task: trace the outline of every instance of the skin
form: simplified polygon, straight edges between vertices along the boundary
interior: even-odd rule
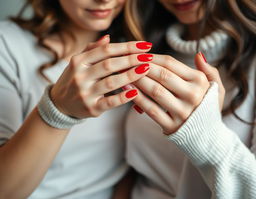
[[[123,7],[126,0],[71,0],[59,0],[59,2],[66,15],[64,25],[65,29],[61,32],[64,38],[66,44],[65,49],[57,34],[52,35],[44,41],[45,43],[57,52],[61,56],[65,53],[65,59],[69,61],[73,55],[80,53],[81,51],[85,49],[88,43],[93,42],[99,37],[99,32],[107,29],[111,24],[113,20],[120,12]],[[89,13],[90,10],[105,10],[107,9],[111,9],[111,14],[104,18],[98,18]],[[75,38],[75,44],[73,39],[71,39],[67,33],[67,31],[72,33]]]
[[[195,57],[195,64],[198,69],[193,69],[168,55],[154,55],[151,65],[151,68],[149,74],[135,83],[135,86],[144,93],[152,98],[154,102],[141,93],[139,95],[134,101],[134,102],[162,127],[164,133],[169,135],[176,132],[179,127],[184,123],[199,104],[200,104],[210,85],[210,81],[214,81],[218,83],[219,87],[219,99],[220,109],[221,111],[224,99],[225,91],[218,72],[216,68],[211,66],[207,63],[205,61],[201,53],[198,53]],[[192,26],[200,20],[197,16],[197,9],[201,6],[198,3],[191,9],[181,12],[177,11],[172,5],[174,3],[186,2],[187,1],[163,0],[159,1],[173,14],[179,19],[180,23],[184,23],[188,26]]]
[[[219,89],[219,102],[220,112],[222,108],[225,94],[225,90],[221,81],[218,70],[207,63],[200,52],[195,55],[195,64],[197,69],[194,69],[188,66],[168,55],[162,55],[154,54],[152,62],[150,64],[150,70],[148,74],[134,83],[133,85],[139,89],[139,95],[133,100],[137,106],[162,127],[163,133],[168,135],[175,133],[188,118],[201,102],[210,86],[211,81],[217,82]],[[174,14],[181,23],[187,26],[186,38],[187,40],[196,38],[197,33],[196,28],[198,26],[197,22],[200,21],[201,17],[197,18],[197,10],[200,6],[200,1],[190,10],[181,12],[175,9],[172,5],[174,3],[188,2],[181,0],[158,0],[173,14]],[[130,182],[130,177],[126,178],[117,187],[117,193],[119,190],[119,194],[114,199],[130,198],[130,194],[133,186],[135,183],[135,178],[133,178],[133,182],[128,187],[126,181]],[[210,28],[206,30],[210,33]],[[126,186],[126,190],[122,188]],[[150,96],[150,100],[147,96]]]
[[[176,8],[174,4],[183,4],[181,3],[192,1],[190,0],[159,0],[160,3],[170,12],[177,18],[179,22],[185,25],[187,29],[187,31],[184,35],[184,39],[187,40],[196,40],[197,38],[198,31],[199,27],[198,21],[202,20],[204,16],[204,10],[200,9],[201,5],[204,0],[197,0],[191,8],[192,9],[186,10],[181,10]],[[202,36],[203,36],[210,35],[208,34],[212,31],[211,27],[207,27],[202,34]]]
[[[69,18],[68,27],[74,34],[81,45],[70,53],[66,58],[70,62],[69,64],[59,79],[53,86],[50,93],[50,97],[59,110],[68,115],[79,118],[94,117],[98,116],[105,111],[117,106],[124,104],[135,98],[133,97],[128,99],[125,95],[127,91],[111,96],[105,97],[104,94],[114,90],[139,79],[148,73],[136,74],[133,67],[141,63],[137,60],[137,55],[150,50],[141,50],[136,47],[136,42],[131,42],[115,44],[110,44],[110,39],[107,35],[102,39],[94,43],[88,43],[94,41],[98,36],[98,31],[103,30],[108,27],[113,19],[120,10],[124,2],[123,0],[89,0],[85,1],[73,0],[62,0],[61,3]],[[36,106],[35,108],[11,139],[0,147],[0,198],[27,198],[40,183],[66,138],[70,130],[57,129],[50,127],[43,121],[39,115]],[[96,18],[92,24],[81,11],[87,8],[96,8],[115,7],[116,11],[109,18],[97,20]],[[52,41],[59,53],[64,48],[55,35],[48,38],[48,41]],[[123,69],[129,69],[128,71],[115,75],[109,75]],[[67,40],[67,46],[72,45],[71,41]],[[98,29],[101,23],[103,29]]]

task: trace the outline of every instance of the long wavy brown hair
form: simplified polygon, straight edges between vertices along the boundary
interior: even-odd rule
[[[55,51],[44,43],[45,39],[54,34],[58,35],[65,49],[65,41],[62,34],[63,31],[66,31],[72,39],[75,39],[71,32],[69,34],[68,30],[65,30],[65,26],[64,24],[66,20],[66,16],[60,5],[58,0],[27,0],[19,13],[17,17],[12,17],[11,20],[18,24],[22,28],[31,32],[37,37],[38,41],[38,45],[48,50],[53,55],[53,59],[39,67],[38,71],[46,80],[50,82],[50,80],[44,75],[43,71],[47,68],[54,66],[57,62],[65,56],[65,54],[59,56],[56,51]],[[101,35],[107,34],[111,34],[111,42],[117,42],[121,38],[125,38],[126,27],[124,22],[124,18],[122,12],[118,17],[117,16],[108,30],[102,32]],[[30,19],[26,19],[22,16],[28,7],[31,7],[33,11],[33,15]]]
[[[218,65],[225,68],[230,79],[231,78],[238,89],[238,93],[233,98],[228,106],[222,112],[223,116],[232,113],[240,120],[246,123],[255,124],[249,121],[245,121],[236,114],[235,110],[242,104],[249,92],[248,79],[249,68],[251,67],[256,54],[256,2],[251,0],[210,0],[208,1],[203,1],[202,7],[207,11],[204,18],[200,23],[200,28],[198,32],[198,46],[200,46],[199,40],[206,26],[209,26],[213,29],[220,29],[226,32],[231,38],[229,49],[223,59],[219,61]],[[165,40],[165,34],[168,27],[172,24],[178,22],[176,18],[169,12],[156,0],[128,0],[126,9],[125,10],[125,16],[126,20],[134,39],[152,41],[154,45],[153,51],[163,53],[167,51],[168,47]]]

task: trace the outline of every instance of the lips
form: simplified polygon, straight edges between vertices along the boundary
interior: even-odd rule
[[[189,1],[182,3],[175,3],[173,4],[174,8],[180,11],[185,11],[190,9],[194,7],[195,5],[199,0],[193,0]]]
[[[112,10],[113,9],[86,9],[87,12],[92,16],[98,18],[105,18],[109,16],[110,14],[111,16]]]

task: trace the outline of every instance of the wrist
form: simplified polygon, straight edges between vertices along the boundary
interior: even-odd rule
[[[45,91],[38,105],[38,111],[41,118],[50,126],[60,129],[69,129],[73,127],[74,125],[82,123],[85,120],[83,119],[79,119],[71,117],[63,113],[57,108],[53,102],[50,97],[50,93],[52,86],[53,85],[49,85],[45,90]]]

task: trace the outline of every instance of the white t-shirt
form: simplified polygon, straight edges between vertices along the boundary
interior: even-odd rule
[[[124,117],[129,105],[125,105],[106,112],[97,118],[89,118],[85,122],[74,127],[72,129],[41,183],[29,198],[34,199],[57,198],[84,199],[109,199],[111,194],[113,185],[123,176],[127,169],[127,166],[124,160]],[[49,60],[51,56],[45,49],[38,47],[36,38],[29,32],[22,29],[14,23],[9,21],[0,22],[0,144],[11,138],[16,131],[20,127],[27,116],[37,104],[48,82],[41,77],[37,71],[40,66]],[[52,82],[56,81],[67,65],[66,61],[61,61],[53,67],[46,70],[45,73]]]

